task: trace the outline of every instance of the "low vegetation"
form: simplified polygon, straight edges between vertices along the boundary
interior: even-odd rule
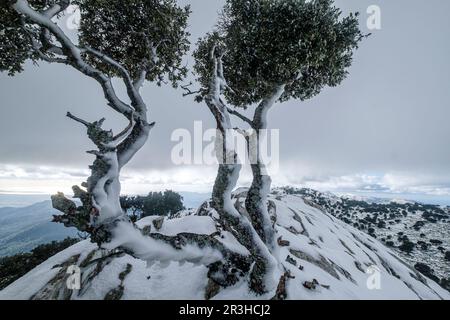
[[[0,291],[16,280],[21,277],[34,268],[54,255],[78,242],[81,239],[67,238],[61,241],[54,241],[50,243],[37,246],[37,247],[30,252],[17,254],[12,256],[0,258]]]

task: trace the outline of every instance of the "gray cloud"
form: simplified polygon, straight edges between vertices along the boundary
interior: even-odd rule
[[[396,182],[386,183],[386,176],[396,177],[404,190],[416,190],[423,193],[450,189],[450,134],[449,117],[450,43],[446,31],[450,30],[450,2],[409,0],[388,1],[358,0],[345,1],[341,0],[336,3],[345,11],[361,11],[361,25],[365,29],[366,10],[369,5],[378,4],[382,11],[382,28],[363,43],[357,53],[348,78],[340,87],[327,89],[319,96],[307,102],[291,101],[275,107],[271,112],[271,128],[280,128],[282,172],[273,179],[279,183],[300,183],[332,188],[352,188],[351,176],[355,178],[353,189],[393,190]],[[97,83],[64,66],[42,64],[38,67],[28,64],[25,73],[13,78],[0,74],[0,189],[8,190],[15,171],[10,166],[21,167],[25,172],[23,177],[14,177],[19,180],[43,178],[59,179],[64,187],[70,183],[65,179],[79,180],[87,174],[87,167],[93,159],[84,152],[91,148],[82,128],[64,117],[67,110],[88,119],[97,119],[106,115],[107,125],[117,129],[126,123],[107,108]],[[181,92],[168,87],[162,88],[146,85],[143,95],[149,106],[151,120],[157,122],[149,142],[128,167],[124,177],[127,184],[133,182],[150,185],[176,184],[177,176],[183,169],[172,165],[170,154],[174,143],[170,141],[171,132],[179,127],[192,130],[194,121],[201,120],[205,129],[215,125],[205,105],[194,103],[191,98],[183,98]],[[223,1],[219,0],[184,0],[179,3],[191,3],[193,12],[190,22],[193,43],[213,26]],[[189,181],[202,188],[213,183],[214,168],[197,167],[185,168],[186,178],[181,185],[188,186]],[[362,177],[379,177],[373,181],[357,180]],[[248,172],[243,174],[242,183],[248,182]],[[10,176],[6,177],[7,165],[10,169]],[[187,62],[192,64],[192,58],[187,56]]]

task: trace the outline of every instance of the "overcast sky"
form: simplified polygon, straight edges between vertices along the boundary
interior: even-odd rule
[[[318,96],[308,102],[292,101],[275,106],[270,113],[270,128],[280,129],[280,170],[273,178],[275,185],[304,185],[325,190],[357,193],[369,190],[374,193],[410,193],[437,195],[450,199],[450,89],[450,38],[450,2],[446,0],[390,0],[340,0],[335,3],[345,11],[361,11],[361,28],[366,32],[367,7],[375,4],[381,8],[381,30],[370,31],[374,34],[362,43],[354,58],[349,77],[339,87],[325,90]],[[116,129],[125,124],[121,118],[107,108],[100,89],[96,83],[66,66],[43,64],[39,66],[28,65],[23,73],[13,78],[0,73],[0,193],[15,193],[69,191],[72,184],[83,182],[88,174],[87,167],[93,159],[84,152],[92,148],[82,128],[64,117],[68,110],[86,119],[94,120],[106,116],[108,126]],[[213,119],[206,106],[192,101],[192,97],[183,98],[182,93],[169,87],[157,89],[148,83],[142,92],[150,110],[150,120],[157,122],[149,141],[123,173],[123,189],[125,193],[138,193],[169,188],[181,191],[209,191],[215,176],[215,166],[175,166],[170,159],[171,151],[175,144],[170,138],[174,129],[183,128],[193,131],[194,121],[202,121],[204,129],[215,127]],[[192,3],[192,13],[189,26],[193,42],[213,27],[224,0],[184,0],[179,3]],[[250,175],[246,167],[239,183],[244,186],[249,183]],[[188,63],[192,63],[192,57],[186,57]]]

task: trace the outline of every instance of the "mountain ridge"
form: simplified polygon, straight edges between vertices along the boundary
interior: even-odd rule
[[[450,299],[450,294],[433,281],[428,279],[406,263],[394,252],[372,237],[341,221],[313,203],[298,195],[276,192],[269,197],[270,211],[276,219],[275,227],[278,237],[276,252],[282,262],[280,266],[290,273],[290,277],[286,281],[286,299]],[[123,252],[114,254],[106,249],[100,250],[93,244],[86,240],[57,254],[0,292],[0,299],[103,299],[107,298],[124,299],[269,299],[275,296],[275,292],[269,292],[262,296],[256,296],[248,290],[246,275],[241,277],[239,282],[228,288],[211,288],[206,276],[207,268],[201,264],[171,262],[145,261],[137,259]],[[229,249],[242,252],[244,248],[239,245],[239,241],[230,234],[216,229],[216,213],[206,203],[198,210],[189,212],[177,217],[167,217],[162,221],[157,217],[148,217],[135,224],[138,229],[145,230],[152,225],[152,233],[171,235],[188,230],[212,235]],[[68,290],[65,285],[68,278],[67,270],[70,265],[79,266],[81,273],[81,290]],[[235,206],[240,208],[245,198],[245,191],[234,194]],[[162,223],[159,230],[153,230],[155,219]]]

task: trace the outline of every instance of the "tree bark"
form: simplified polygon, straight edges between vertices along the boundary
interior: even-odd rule
[[[271,107],[279,100],[283,93],[285,86],[281,85],[276,87],[269,97],[263,100],[256,109],[253,120],[251,122],[252,134],[247,140],[253,178],[246,200],[246,209],[258,234],[265,243],[271,248],[275,245],[274,240],[274,231],[272,227],[272,223],[267,208],[267,198],[270,191],[272,181],[270,176],[267,171],[266,165],[261,153],[262,145],[267,143],[267,114]]]
[[[91,174],[86,182],[82,185],[86,190],[74,186],[75,197],[80,198],[83,205],[78,207],[60,193],[52,197],[53,203],[56,208],[62,211],[64,215],[55,217],[55,221],[61,222],[68,226],[77,227],[80,231],[88,232],[93,240],[100,244],[109,239],[109,226],[115,219],[127,219],[127,216],[122,209],[120,203],[121,184],[119,179],[121,170],[144,145],[154,124],[147,122],[147,108],[139,92],[140,82],[132,80],[129,73],[119,62],[92,48],[76,45],[52,19],[64,10],[71,2],[67,0],[62,0],[51,6],[46,10],[41,12],[31,8],[27,0],[16,0],[10,4],[27,21],[41,27],[45,42],[40,46],[37,39],[32,39],[34,50],[38,51],[43,59],[50,62],[64,63],[71,66],[83,74],[97,81],[101,87],[109,106],[129,120],[130,125],[115,137],[111,131],[102,129],[103,119],[91,123],[67,113],[68,117],[85,126],[90,140],[95,144],[98,149],[87,152],[96,156],[94,163],[90,166]],[[118,72],[119,77],[125,85],[127,94],[131,102],[129,106],[117,96],[110,77],[86,62],[83,56],[85,54],[93,55]],[[45,59],[47,51],[42,52],[42,48],[58,49],[58,54],[62,58]],[[52,37],[59,43],[60,47],[52,44]],[[28,28],[24,23],[24,29]]]
[[[234,143],[234,128],[232,127],[228,109],[220,96],[223,89],[227,87],[223,74],[222,60],[220,56],[216,56],[214,47],[211,53],[211,60],[213,64],[213,71],[210,84],[209,92],[205,99],[207,105],[216,120],[218,136],[216,138],[216,153],[219,164],[218,172],[213,189],[212,200],[213,198],[213,208],[218,212],[224,229],[232,233],[235,237],[250,253],[254,263],[250,273],[250,288],[258,294],[262,294],[272,289],[276,284],[274,280],[274,274],[277,264],[267,247],[258,234],[248,219],[235,209],[232,199],[232,191],[236,186],[241,168],[241,164],[237,162],[237,155]]]

